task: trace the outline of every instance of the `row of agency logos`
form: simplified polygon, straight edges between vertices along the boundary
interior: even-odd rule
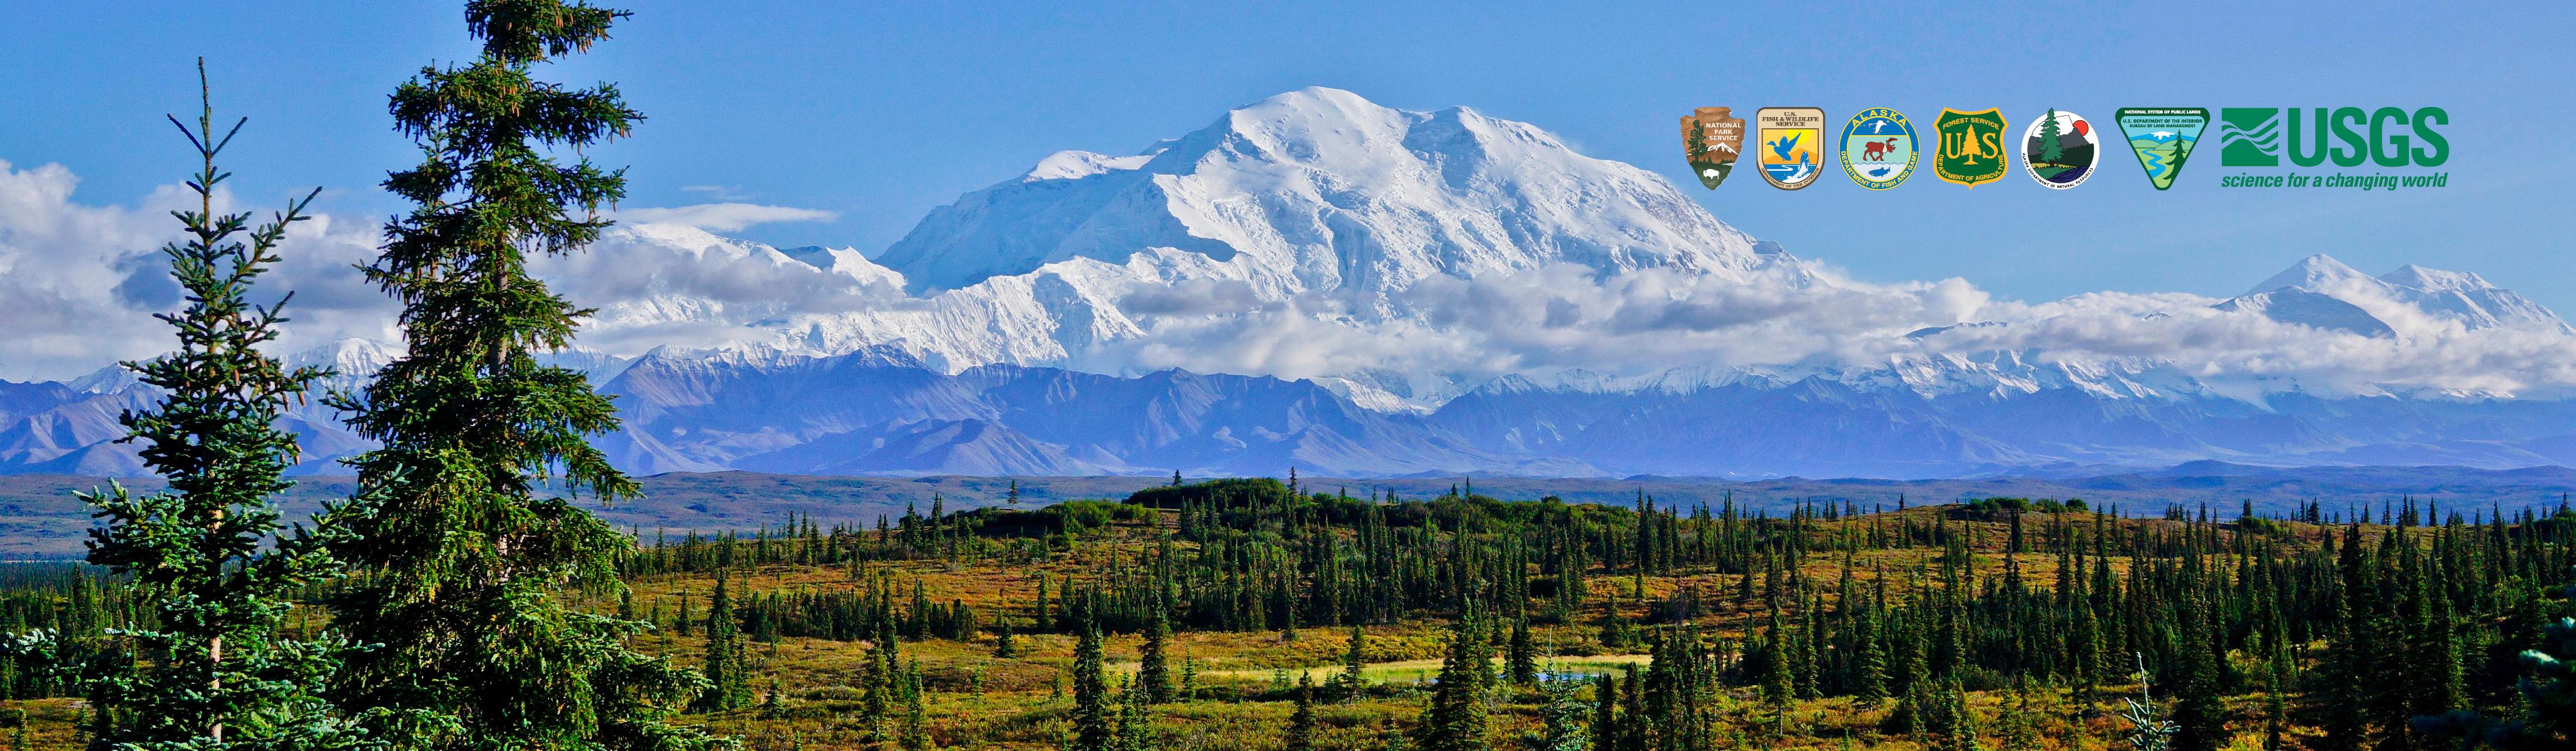
[[[2438,129],[2450,121],[2442,108],[2227,108],[2218,110],[2222,188],[2330,188],[2372,191],[2447,187],[2448,172],[2428,171],[2449,160],[2449,142]],[[1797,190],[1815,184],[1833,159],[1853,182],[1869,190],[1890,190],[1908,181],[1926,154],[1913,122],[1895,109],[1873,108],[1860,111],[1841,125],[1839,142],[1828,141],[1834,130],[1824,110],[1805,107],[1768,107],[1757,110],[1750,124],[1724,107],[1702,107],[1680,121],[1688,163],[1703,185],[1714,190],[1730,176],[1749,137],[1755,147],[1760,177],[1775,188]],[[1998,109],[1961,111],[1944,108],[1932,125],[1931,172],[1940,180],[1972,187],[2002,179],[2018,160],[2022,172],[2049,189],[2070,189],[2089,181],[2101,163],[2101,131],[2086,117],[2052,108],[2036,114],[2010,143],[2007,117]],[[2115,125],[2155,190],[2171,189],[2214,117],[2208,108],[2147,107],[2116,110]]]

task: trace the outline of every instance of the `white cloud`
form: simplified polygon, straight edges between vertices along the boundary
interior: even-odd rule
[[[2551,394],[2576,390],[2576,338],[2544,326],[2472,328],[2360,285],[2331,291],[2389,324],[2395,335],[2372,337],[2283,323],[2256,313],[2215,310],[2216,299],[2184,294],[2093,293],[2039,303],[1999,300],[1961,279],[1881,285],[1857,283],[1816,264],[1779,264],[1740,280],[1653,269],[1604,276],[1570,264],[1467,279],[1435,274],[1383,300],[1323,292],[1270,300],[1240,279],[1212,277],[1222,264],[1178,265],[1152,273],[1086,260],[926,298],[903,294],[900,278],[847,250],[790,258],[763,245],[708,234],[757,222],[829,219],[829,212],[738,203],[624,211],[628,224],[582,255],[534,260],[532,268],[574,302],[601,310],[580,336],[584,346],[630,356],[659,345],[718,346],[753,343],[835,347],[893,341],[961,367],[978,361],[1055,362],[1108,373],[1169,368],[1301,378],[1356,375],[1468,382],[1509,373],[1546,374],[1573,368],[1636,376],[1678,367],[1735,367],[1791,371],[1953,355],[1990,358],[1999,352],[2031,362],[2154,361],[2217,386],[2246,382],[2368,394],[2383,387],[2468,393]],[[0,341],[0,378],[69,378],[117,360],[165,351],[170,332],[149,314],[176,304],[156,248],[177,232],[166,212],[186,199],[180,188],[163,187],[130,207],[86,205],[73,198],[78,178],[58,164],[21,169],[0,161]],[[393,305],[350,268],[374,255],[375,222],[326,216],[298,225],[264,291],[296,290],[285,348],[300,349],[351,336],[391,338]]]
[[[836,212],[801,208],[730,202],[673,207],[624,209],[616,212],[616,218],[630,222],[675,224],[716,232],[738,231],[759,224],[787,222],[829,222],[839,218]],[[716,186],[695,186],[710,189]]]
[[[132,207],[83,205],[72,198],[79,179],[64,166],[51,164],[21,169],[0,160],[0,322],[0,379],[69,378],[122,359],[146,357],[168,349],[170,329],[150,315],[176,307],[177,293],[160,246],[178,238],[179,226],[169,210],[193,207],[194,195],[177,186],[162,186]],[[386,336],[391,306],[349,268],[372,255],[373,229],[334,222],[327,217],[297,224],[280,252],[284,260],[259,282],[267,300],[289,288],[299,291],[285,312],[293,320],[281,348],[313,346],[342,336]],[[217,212],[253,210],[257,222],[276,206],[251,205],[220,189],[216,197]]]
[[[750,194],[737,186],[709,185],[691,185],[680,187],[681,191],[705,195],[719,201],[739,201],[749,198]]]

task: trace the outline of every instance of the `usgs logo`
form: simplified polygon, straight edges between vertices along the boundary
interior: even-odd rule
[[[2220,109],[2221,165],[2244,167],[2280,167],[2286,144],[2288,162],[2301,167],[2314,167],[2329,161],[2340,167],[2356,167],[2368,162],[2384,167],[2439,166],[2448,160],[2448,140],[2436,129],[2450,122],[2446,111],[2432,106],[2408,111],[2394,106],[2368,110],[2356,107],[2326,108],[2228,108]]]

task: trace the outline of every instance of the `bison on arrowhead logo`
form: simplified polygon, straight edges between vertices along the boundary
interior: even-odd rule
[[[1702,107],[1696,109],[1693,115],[1682,118],[1681,125],[1688,162],[1693,172],[1706,188],[1713,189],[1719,186],[1731,172],[1733,164],[1738,160],[1745,130],[1745,120],[1731,116],[1728,107]]]

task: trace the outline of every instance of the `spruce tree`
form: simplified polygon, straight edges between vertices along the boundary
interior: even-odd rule
[[[996,623],[996,646],[992,656],[999,658],[1014,658],[1018,656],[1018,651],[1013,632],[1006,620]]]
[[[339,568],[324,546],[343,537],[340,514],[326,514],[315,530],[284,536],[273,498],[293,485],[281,475],[297,458],[297,440],[274,424],[324,371],[286,368],[258,348],[277,339],[285,299],[264,308],[249,301],[254,284],[279,259],[278,246],[319,188],[252,228],[248,213],[216,214],[213,191],[228,177],[215,163],[242,123],[217,138],[209,99],[192,129],[171,117],[198,153],[201,168],[187,183],[200,201],[195,210],[173,211],[187,237],[162,248],[187,303],[179,312],[155,315],[178,331],[178,350],[158,359],[122,364],[163,394],[147,412],[126,411],[119,418],[146,464],[169,482],[167,491],[137,496],[118,483],[103,492],[81,494],[106,522],[90,532],[88,560],[128,578],[138,603],[152,614],[149,625],[122,629],[122,642],[144,656],[132,670],[86,676],[96,718],[95,747],[133,750],[346,749],[370,745],[327,695],[326,681],[349,650],[341,640],[290,640],[279,633],[297,589],[334,578]],[[17,740],[24,746],[26,729],[22,711]]]
[[[2143,655],[2133,655],[2139,667],[2134,676],[2139,683],[2139,696],[2134,699],[2124,699],[2125,708],[2120,717],[2129,724],[2130,729],[2126,739],[2135,751],[2167,751],[2176,732],[2176,724],[2165,718],[2153,698],[2150,673],[2145,669]]]
[[[1578,682],[1562,678],[1559,671],[1552,662],[1548,669],[1551,678],[1540,683],[1538,687],[1544,701],[1539,710],[1540,728],[1536,733],[1525,735],[1522,741],[1523,747],[1532,751],[1590,751],[1592,739],[1585,726],[1586,715],[1592,710],[1580,699]]]
[[[1424,751],[1482,751],[1486,749],[1490,720],[1483,696],[1493,672],[1483,644],[1484,628],[1478,624],[1471,610],[1453,621],[1448,647],[1434,692],[1416,728],[1416,747]]]
[[[578,253],[610,224],[596,212],[624,195],[623,172],[554,160],[625,135],[639,118],[610,83],[579,90],[533,78],[535,65],[591,48],[626,12],[560,0],[471,0],[464,10],[469,33],[483,43],[478,58],[460,67],[428,67],[395,90],[388,105],[399,130],[419,143],[422,162],[388,177],[383,186],[417,207],[387,224],[381,254],[363,273],[399,302],[407,353],[381,369],[359,395],[334,395],[355,433],[382,445],[354,459],[360,492],[349,506],[357,537],[332,549],[363,572],[362,583],[334,601],[335,616],[357,641],[381,645],[344,669],[342,694],[371,718],[377,736],[414,749],[692,749],[723,743],[666,721],[668,713],[705,690],[700,675],[632,650],[625,641],[646,624],[578,611],[557,597],[568,588],[604,593],[620,588],[615,562],[632,542],[563,495],[586,491],[603,503],[636,494],[638,488],[586,440],[618,429],[616,411],[579,371],[539,363],[539,353],[563,349],[588,313],[528,274],[529,256]]]
[[[1166,654],[1170,631],[1168,620],[1162,609],[1158,607],[1149,622],[1144,641],[1141,646],[1138,677],[1146,701],[1153,704],[1170,703],[1174,698],[1174,691],[1167,662]]]
[[[876,741],[885,738],[884,723],[891,711],[896,690],[895,681],[895,652],[893,630],[890,623],[882,626],[860,667],[862,690],[859,722],[865,739]]]
[[[1871,620],[1869,611],[1863,611],[1856,638],[1860,641],[1858,653],[1854,658],[1852,692],[1856,705],[1865,708],[1874,708],[1886,699],[1887,667],[1884,640],[1879,637],[1877,628]]]
[[[924,702],[924,686],[917,661],[907,671],[904,678],[905,708],[898,745],[904,751],[924,751],[931,747],[931,740],[927,729]]]
[[[1619,718],[1616,712],[1618,697],[1614,678],[1606,672],[1596,676],[1594,683],[1594,704],[1590,731],[1592,738],[1592,751],[1616,751],[1617,745]]]
[[[2185,640],[2184,655],[2186,667],[2180,698],[2175,708],[2174,722],[2177,728],[2172,740],[2177,751],[2212,751],[2228,741],[2219,692],[2217,670],[2212,664],[2208,649],[2200,644],[2200,639]]]
[[[1313,687],[1310,673],[1301,672],[1295,699],[1295,708],[1291,716],[1285,743],[1285,751],[1315,751],[1314,740],[1316,725],[1313,702]]]
[[[1072,736],[1066,746],[1068,751],[1112,751],[1113,735],[1111,712],[1103,670],[1103,638],[1097,626],[1086,613],[1081,619],[1073,666],[1074,700]]]
[[[1116,726],[1116,734],[1113,744],[1114,751],[1154,751],[1159,748],[1159,738],[1153,727],[1153,715],[1147,697],[1132,683],[1124,689]]]
[[[1514,618],[1506,660],[1511,681],[1515,684],[1525,686],[1535,685],[1538,680],[1535,653],[1526,618]]]
[[[708,685],[694,705],[700,711],[727,711],[743,707],[750,702],[750,691],[744,654],[745,647],[728,591],[728,577],[719,572],[707,612],[705,654],[701,671]]]
[[[1771,610],[1763,638],[1761,691],[1763,700],[1773,710],[1776,726],[1785,731],[1794,694],[1794,683],[1789,652],[1786,645],[1779,611],[1776,607]]]
[[[1366,636],[1361,626],[1354,624],[1350,628],[1346,643],[1341,671],[1333,679],[1337,696],[1345,702],[1355,698],[1367,687],[1364,672],[1364,651]]]
[[[1948,689],[1946,707],[1943,713],[1946,726],[1942,751],[1978,751],[1979,747],[1977,740],[1978,728],[1973,711],[1967,706],[1962,686],[1953,680]]]

